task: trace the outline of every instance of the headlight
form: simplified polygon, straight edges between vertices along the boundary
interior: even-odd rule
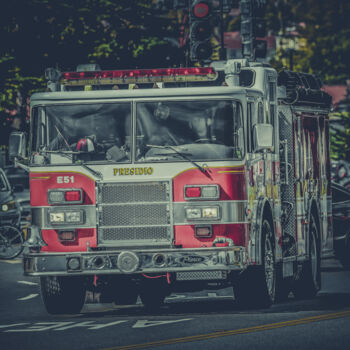
[[[184,196],[185,200],[212,200],[219,199],[220,196],[219,185],[215,184],[216,185],[188,185],[184,186]]]
[[[8,211],[9,210],[15,209],[16,208],[16,204],[15,201],[11,201],[7,203],[6,203],[1,206],[1,210],[4,212]]]
[[[51,224],[83,224],[84,220],[84,214],[83,210],[74,210],[70,211],[64,210],[66,211],[53,211],[49,213],[49,219]]]
[[[82,220],[82,212],[80,211],[74,211],[70,212],[66,212],[66,222],[73,223],[80,223]]]
[[[217,219],[218,218],[218,214],[219,212],[218,207],[211,207],[209,208],[203,208],[202,211],[202,217],[205,218],[213,218]]]
[[[213,207],[189,207],[185,208],[186,216],[187,220],[204,219],[219,219],[220,217],[220,213],[219,208],[220,207],[217,206]]]
[[[187,219],[200,219],[202,217],[201,213],[201,209],[199,208],[186,208],[186,215]]]
[[[51,203],[63,203],[65,202],[64,193],[63,191],[53,191],[53,190],[48,192],[48,202]]]
[[[64,223],[65,221],[65,219],[64,212],[51,212],[50,215],[50,223]]]

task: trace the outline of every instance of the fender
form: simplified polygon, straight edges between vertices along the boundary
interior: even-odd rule
[[[265,208],[270,212],[271,217],[273,222],[273,216],[270,203],[268,199],[264,197],[260,197],[260,198],[256,200],[256,205],[253,216],[249,242],[248,247],[249,255],[251,263],[255,265],[255,264],[259,265],[262,263],[261,256],[261,244],[262,228],[262,224],[263,216]],[[274,225],[272,225],[272,229],[274,230]],[[276,241],[275,244],[276,247]]]
[[[318,245],[319,253],[321,254],[322,247],[321,247],[323,232],[320,232],[323,228],[320,221],[320,212],[319,203],[316,197],[312,196],[309,201],[308,204],[306,216],[307,216],[307,229],[305,233],[306,236],[305,245],[306,256],[305,257],[307,261],[310,258],[308,253],[309,251],[309,226],[311,222],[311,215],[313,211],[315,211],[316,217],[315,216],[316,221],[316,224],[318,228],[318,232],[319,236],[317,237],[318,241]]]

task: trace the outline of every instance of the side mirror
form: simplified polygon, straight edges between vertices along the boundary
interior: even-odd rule
[[[257,152],[267,149],[267,150],[271,150],[273,147],[273,126],[270,124],[256,124],[253,129],[254,145],[254,151]]]
[[[13,132],[10,134],[9,141],[9,158],[12,160],[16,158],[20,158],[22,159],[26,158],[26,134],[23,132]]]

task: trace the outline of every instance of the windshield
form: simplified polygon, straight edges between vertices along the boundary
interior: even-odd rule
[[[241,159],[244,154],[244,138],[241,105],[237,102],[230,100],[197,100],[193,101],[136,102],[136,108],[132,119],[132,102],[110,103],[63,104],[34,107],[32,115],[32,146],[34,163],[47,164],[70,162],[78,160],[85,162],[107,161],[117,163],[161,161],[165,162],[206,160]],[[134,132],[131,131],[134,124]],[[135,144],[136,150],[132,149]]]
[[[238,102],[227,100],[198,100],[194,101],[187,101],[161,102],[153,103],[149,102],[137,104],[136,113],[136,130],[138,150],[136,157],[136,161],[170,161],[183,160],[183,155],[192,160],[207,160],[240,159],[244,156],[244,138],[241,107]]]
[[[87,161],[109,160],[120,162],[128,162],[131,158],[130,148],[131,122],[131,103],[105,103],[103,104],[86,104],[64,105],[55,105],[38,108],[34,110],[33,141],[33,151],[52,154],[62,152],[66,154],[76,152],[82,160]]]

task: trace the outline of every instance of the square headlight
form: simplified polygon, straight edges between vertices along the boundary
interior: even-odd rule
[[[202,209],[202,217],[204,218],[208,218],[217,219],[219,216],[219,208],[217,207],[205,207],[203,208]]]
[[[200,219],[202,215],[201,212],[201,208],[186,208],[186,215],[187,219]]]
[[[65,201],[64,192],[62,191],[54,191],[52,190],[48,192],[48,202],[51,203],[64,203]]]
[[[69,223],[81,223],[82,221],[82,212],[80,211],[72,211],[68,212],[68,211],[64,214],[66,214],[66,222]]]
[[[64,212],[51,212],[49,216],[50,218],[50,223],[54,224],[57,223],[64,223],[65,221],[65,217]]]

